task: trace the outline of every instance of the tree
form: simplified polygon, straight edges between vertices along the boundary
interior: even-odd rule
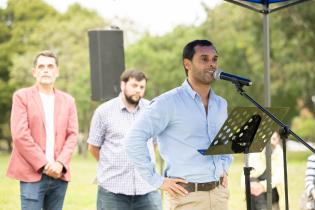
[[[11,63],[6,69],[11,73],[5,86],[6,88],[11,87],[11,91],[1,91],[0,96],[5,93],[7,98],[4,100],[8,105],[5,112],[9,117],[9,110],[11,106],[11,97],[13,90],[33,84],[34,80],[31,73],[33,58],[39,51],[48,49],[53,51],[59,55],[61,73],[56,85],[57,87],[70,93],[76,100],[80,125],[80,132],[87,133],[90,117],[93,111],[93,103],[90,99],[89,61],[87,31],[90,29],[106,27],[108,25],[95,11],[91,11],[83,8],[77,4],[70,6],[67,12],[62,15],[49,6],[41,1],[37,0],[9,0],[8,7],[4,10],[8,14],[12,14],[13,19],[11,28],[9,31],[8,39],[4,41],[5,45],[11,50],[7,61]],[[8,118],[3,122],[9,122]],[[0,89],[2,84],[0,79]],[[3,37],[1,33],[0,40]]]
[[[164,36],[153,37],[148,34],[127,49],[127,66],[133,66],[145,70],[151,79],[148,90],[149,97],[153,97],[180,84],[184,77],[184,73],[181,62],[181,52],[184,45],[192,39],[209,39],[215,44],[219,53],[219,66],[228,72],[249,77],[253,82],[253,87],[243,88],[255,99],[263,105],[264,99],[263,89],[264,85],[263,46],[262,16],[258,14],[241,7],[236,7],[231,4],[223,4],[215,8],[211,9],[204,6],[208,18],[199,26],[180,26]],[[301,98],[306,102],[306,106],[315,114],[314,107],[310,99],[315,93],[314,54],[313,44],[315,36],[314,22],[315,16],[313,12],[315,5],[310,2],[294,8],[290,8],[276,14],[272,14],[270,21],[271,49],[271,92],[272,106],[285,106],[291,108],[285,121],[289,122],[299,111],[295,106],[296,101]],[[254,106],[238,95],[233,85],[222,82],[215,82],[213,85],[216,92],[228,100],[230,108],[236,106]]]
[[[75,97],[78,109],[80,126],[80,130],[83,132],[87,132],[88,121],[90,120],[91,111],[90,90],[88,45],[87,32],[89,29],[106,26],[106,22],[94,12],[83,8],[77,4],[73,4],[65,14],[56,16],[53,18],[47,18],[38,24],[37,29],[40,33],[32,33],[29,39],[30,44],[28,47],[28,51],[21,55],[16,56],[13,60],[14,65],[12,69],[12,77],[11,82],[20,87],[25,86],[25,83],[31,84],[35,81],[30,73],[33,56],[40,50],[45,49],[51,49],[58,54],[60,66],[60,76],[57,81],[57,87],[70,93]]]
[[[15,55],[24,53],[29,43],[28,42],[29,36],[36,28],[37,20],[50,15],[55,15],[56,13],[53,9],[40,1],[32,0],[25,0],[21,1],[17,0],[9,0],[6,9],[0,9],[0,61],[0,110],[1,114],[0,123],[0,140],[3,139],[7,140],[9,150],[10,146],[9,128],[8,124],[11,106],[11,97],[15,87],[10,82],[10,71],[13,65],[12,60]]]

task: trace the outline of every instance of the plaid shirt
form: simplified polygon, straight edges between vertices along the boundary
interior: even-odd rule
[[[128,111],[122,100],[122,95],[120,94],[119,96],[109,101],[104,103],[97,108],[92,118],[88,141],[89,144],[100,147],[100,157],[97,170],[97,179],[98,185],[111,192],[128,195],[143,195],[155,190],[155,189],[144,180],[136,170],[134,166],[127,156],[124,147],[125,136],[131,127],[138,115],[144,110],[146,105],[148,105],[148,101],[144,99],[140,100],[139,104],[133,112]],[[154,154],[152,141],[149,141],[148,150],[151,155],[151,159],[154,163]]]

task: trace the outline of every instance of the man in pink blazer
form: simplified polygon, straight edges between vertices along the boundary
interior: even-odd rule
[[[54,83],[59,74],[58,64],[58,60],[55,54],[49,51],[42,51],[34,58],[34,66],[32,72],[36,80],[35,86],[21,89],[14,93],[13,98],[11,117],[11,129],[13,149],[7,172],[7,176],[15,179],[20,180],[21,209],[26,210],[38,210],[42,209],[53,210],[57,210],[62,209],[68,182],[70,179],[70,169],[69,165],[72,154],[76,147],[78,131],[78,124],[76,108],[74,98],[68,94],[54,88]]]

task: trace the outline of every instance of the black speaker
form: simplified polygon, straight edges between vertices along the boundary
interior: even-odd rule
[[[90,66],[90,72],[92,96],[92,100],[99,101],[105,101],[117,96],[120,91],[120,76],[125,69],[124,51],[123,40],[123,31],[119,30],[88,30],[89,44]]]

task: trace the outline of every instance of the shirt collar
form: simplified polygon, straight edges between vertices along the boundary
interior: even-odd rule
[[[128,111],[128,110],[123,100],[123,96],[122,93],[120,93],[118,98],[120,99],[118,101],[120,110],[124,110]],[[143,108],[144,105],[142,100],[141,98],[137,106],[134,111],[134,112],[138,111],[138,110]]]
[[[198,96],[199,96],[197,92],[193,90],[189,83],[187,79],[182,83],[182,86],[187,93],[193,98],[191,99],[195,99],[197,95]],[[209,99],[209,105],[211,101],[214,100],[215,94],[213,90],[211,89],[210,88]]]
[[[216,95],[214,91],[211,89],[210,88],[209,101],[208,106],[209,106],[213,105],[211,104],[215,102]]]
[[[182,84],[183,89],[184,89],[194,100],[197,95],[197,92],[194,91],[188,82],[187,78]]]

